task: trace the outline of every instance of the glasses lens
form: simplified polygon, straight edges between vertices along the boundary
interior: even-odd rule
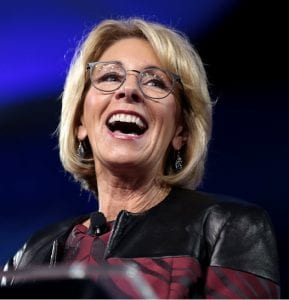
[[[94,67],[91,72],[91,81],[94,87],[102,91],[106,91],[107,92],[113,91],[119,88],[125,79],[125,70],[119,65],[115,63],[97,63]]]
[[[151,68],[143,71],[140,75],[140,86],[144,94],[151,98],[163,98],[170,94],[173,88],[173,80],[172,76],[164,71],[157,68]]]

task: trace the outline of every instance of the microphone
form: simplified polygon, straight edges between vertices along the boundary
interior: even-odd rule
[[[90,225],[88,230],[88,234],[92,236],[99,236],[109,231],[109,227],[108,227],[106,219],[103,213],[101,212],[92,212],[90,216]]]

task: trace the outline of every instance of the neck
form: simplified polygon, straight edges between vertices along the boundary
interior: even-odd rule
[[[118,176],[107,174],[100,174],[97,176],[99,209],[103,212],[109,222],[110,221],[115,220],[118,214],[122,210],[126,210],[133,213],[139,213],[147,210],[161,202],[168,194],[170,190],[169,186],[164,186],[154,180],[145,178],[144,177],[138,178],[132,177]]]

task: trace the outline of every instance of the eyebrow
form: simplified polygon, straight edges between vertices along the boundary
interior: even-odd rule
[[[141,70],[145,70],[151,68],[157,68],[162,69],[162,67],[154,65],[148,65],[146,66],[141,68]],[[117,60],[112,60],[114,61],[104,61],[102,62],[109,63],[115,63],[121,65],[123,68],[124,66],[122,62]]]

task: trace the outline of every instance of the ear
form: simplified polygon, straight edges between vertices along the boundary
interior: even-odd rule
[[[82,141],[86,138],[88,134],[87,135],[87,130],[84,124],[83,119],[83,115],[80,120],[80,123],[77,129],[77,136],[78,140]]]
[[[172,140],[172,145],[175,150],[180,150],[184,144],[185,144],[187,140],[187,136],[185,131],[182,125],[179,125],[176,129],[175,134]]]

